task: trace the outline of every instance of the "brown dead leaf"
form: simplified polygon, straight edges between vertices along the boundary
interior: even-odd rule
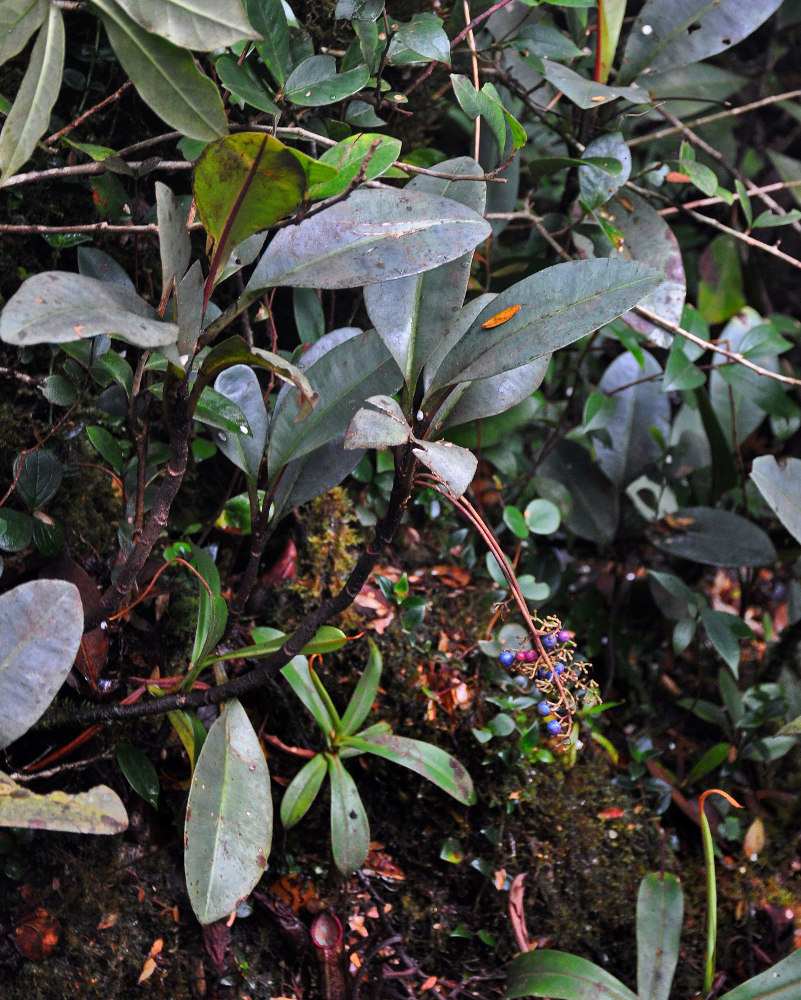
[[[512,883],[510,890],[508,907],[510,920],[517,945],[521,952],[528,952],[531,948],[525,920],[524,905],[524,883],[527,873],[523,872],[516,876]]]

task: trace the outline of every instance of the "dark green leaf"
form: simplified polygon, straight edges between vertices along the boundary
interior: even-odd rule
[[[52,452],[40,448],[25,455],[21,462],[19,456],[14,462],[14,474],[16,481],[16,492],[28,508],[33,511],[42,507],[58,492],[62,479],[62,467],[60,461]]]
[[[740,648],[737,636],[733,630],[733,626],[741,624],[741,620],[734,614],[714,610],[704,606],[701,610],[701,620],[705,628],[708,637],[713,646],[726,663],[733,674],[737,678],[740,658]]]
[[[394,65],[404,65],[417,62],[440,61],[450,66],[450,42],[439,17],[431,12],[414,13],[412,21],[398,26],[392,38],[388,54],[388,61]]]
[[[619,502],[618,491],[593,460],[589,452],[573,441],[562,441],[541,466],[541,474],[557,481],[566,487],[573,500],[572,510],[566,521],[567,527],[579,537],[608,544],[616,534],[619,512]]]
[[[66,377],[59,375],[46,376],[42,390],[45,399],[50,403],[57,406],[71,406],[76,402],[78,393],[75,383]]]
[[[241,705],[235,699],[228,702],[224,712],[211,727],[195,767],[188,801],[184,831],[186,884],[193,911],[202,924],[212,923],[231,913],[242,899],[248,895],[264,873],[272,839],[273,814],[269,771],[257,736]]]
[[[6,508],[0,508],[0,551],[15,552],[24,550],[31,543],[33,528],[33,520],[30,515]]]
[[[353,779],[344,767],[339,756],[326,754],[331,790],[331,830],[332,852],[335,864],[343,874],[347,874],[363,866],[368,854],[370,841],[369,825],[364,806]]]
[[[125,458],[118,442],[105,428],[98,426],[87,426],[87,435],[91,443],[100,454],[118,474],[122,472],[125,462]]]
[[[206,51],[227,46],[244,39],[253,39],[258,36],[251,27],[239,0],[214,0],[213,4],[205,0],[114,0],[118,5],[145,30],[156,34],[179,46],[194,50]]]
[[[686,785],[691,785],[717,768],[727,759],[734,748],[728,743],[719,743],[712,747],[696,762],[687,776],[686,781]]]
[[[120,742],[117,747],[117,760],[123,773],[130,784],[140,797],[150,804],[154,809],[158,809],[159,785],[159,779],[156,770],[147,755],[140,749],[127,742]]]
[[[232,54],[225,53],[216,60],[215,69],[222,86],[229,90],[233,98],[244,102],[257,110],[274,115],[280,115],[280,109],[272,100],[272,95],[263,82],[257,79],[249,70],[248,66],[240,64]]]
[[[784,459],[781,467],[772,455],[763,455],[756,458],[752,465],[751,478],[783,525],[797,540],[801,542],[801,460],[794,458]]]
[[[370,76],[368,68],[364,65],[340,74],[336,73],[336,62],[332,55],[314,55],[305,60],[292,71],[284,85],[284,96],[292,103],[308,107],[317,107],[333,104],[361,90],[367,83]]]
[[[49,6],[46,0],[6,0],[0,7],[0,65],[10,59],[24,48],[31,35],[44,21],[48,14]]]
[[[290,57],[289,32],[286,15],[281,0],[247,0],[247,12],[251,24],[262,36],[262,40],[256,42],[256,48],[264,63],[276,84],[280,87],[284,84],[289,69]]]
[[[346,450],[343,446],[344,437],[340,436],[311,451],[301,458],[291,461],[285,466],[273,498],[273,519],[276,523],[291,510],[339,485],[355,468],[366,452],[358,449]]]
[[[671,517],[671,522],[675,527],[666,526],[664,530],[652,536],[652,543],[661,550],[675,556],[704,564],[716,566],[762,566],[776,560],[776,553],[770,540],[762,529],[738,515],[731,512],[701,507],[680,509]]]
[[[283,825],[287,830],[297,823],[306,813],[311,806],[322,784],[328,769],[328,764],[326,758],[323,754],[317,754],[304,765],[286,789],[282,798],[280,810],[280,817]]]
[[[517,957],[510,963],[504,1000],[525,996],[548,997],[557,1000],[639,1000],[636,996],[613,976],[593,963],[576,955],[546,949],[527,952]]]
[[[593,210],[607,203],[621,186],[628,181],[631,171],[631,154],[621,132],[610,132],[602,135],[590,143],[585,149],[584,156],[602,160],[603,166],[582,165],[578,170],[581,204],[588,210]],[[619,164],[619,169],[610,171],[605,168],[607,160]]]
[[[585,110],[596,109],[621,98],[636,104],[650,104],[650,97],[647,91],[637,86],[609,86],[603,85],[559,63],[544,58],[543,63],[543,74],[554,87],[580,108]]]
[[[381,655],[374,642],[370,639],[368,660],[362,675],[341,719],[341,732],[345,735],[350,735],[362,724],[369,713],[375,700],[382,670],[382,660]]]

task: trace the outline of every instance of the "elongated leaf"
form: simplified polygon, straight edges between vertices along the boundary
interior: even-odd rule
[[[90,834],[116,834],[124,831],[128,825],[128,818],[123,804],[115,792],[104,785],[97,786],[87,792],[71,794],[58,791],[47,794],[37,794],[25,787],[17,784],[0,771],[0,826]]]
[[[290,49],[289,32],[286,15],[281,0],[247,0],[247,11],[250,23],[261,34],[262,39],[256,43],[256,48],[273,79],[279,87],[283,86],[288,72],[290,59]]]
[[[428,780],[463,804],[470,805],[476,801],[472,780],[462,764],[448,753],[431,744],[391,733],[377,732],[366,738],[363,733],[348,738],[347,744],[363,752],[371,753],[412,770]]]
[[[175,324],[163,322],[151,306],[130,290],[77,274],[56,271],[38,273],[27,279],[9,301],[0,315],[0,340],[20,346],[41,343],[62,343],[107,334],[142,347],[157,347],[174,343],[179,332]]]
[[[329,288],[355,287],[424,272],[470,251],[489,234],[490,226],[477,213],[450,199],[429,195],[420,191],[360,189],[349,198],[292,227],[281,230],[269,245],[249,281],[246,289],[252,292],[277,285]]]
[[[193,774],[185,821],[185,875],[191,905],[199,921],[207,924],[226,917],[247,896],[263,874],[271,846],[273,818],[269,771],[256,733],[238,701],[233,699],[210,729]]]
[[[367,397],[380,394],[390,395],[400,387],[401,375],[389,352],[373,330],[334,344],[306,371],[312,386],[320,392],[313,414],[298,424],[299,408],[295,395],[290,393],[279,394],[271,427],[268,450],[268,473],[271,479],[279,469],[289,461],[301,458],[330,441],[344,434],[354,414]],[[317,341],[312,349],[325,350],[334,334],[329,334]]]
[[[174,710],[167,713],[168,717],[187,752],[192,769],[194,770],[197,758],[205,742],[206,730],[196,714],[179,710]]]
[[[302,106],[313,107],[330,105],[356,93],[366,85],[370,76],[368,68],[364,64],[341,74],[336,73],[336,65],[334,57],[329,55],[312,55],[294,69],[284,84],[284,94],[287,100]]]
[[[662,217],[643,197],[627,191],[625,197],[615,197],[608,206],[614,217],[614,224],[624,235],[623,252],[627,258],[643,262],[663,272],[667,278],[654,292],[642,301],[641,305],[669,322],[677,325],[681,323],[686,293],[686,281],[680,248],[677,239]],[[674,336],[633,312],[625,315],[626,323],[661,347],[669,347]]]
[[[345,450],[344,445],[344,436],[341,435],[286,465],[274,494],[272,519],[277,522],[291,510],[325,493],[341,483],[355,468],[365,453],[363,449]]]
[[[329,740],[340,726],[340,719],[332,710],[332,706],[322,697],[319,689],[313,680],[308,662],[305,656],[296,656],[280,671]]]
[[[508,411],[532,395],[541,384],[546,374],[552,355],[545,355],[527,364],[493,377],[477,380],[466,385],[442,421],[435,417],[434,425],[438,437],[440,430]],[[457,389],[457,394],[461,388],[461,384]]]
[[[607,0],[599,9],[598,15],[599,19],[599,53],[597,79],[602,83],[606,82],[613,63],[622,25],[626,7],[626,0]]]
[[[215,61],[215,71],[221,85],[230,91],[234,99],[242,100],[258,110],[274,115],[280,115],[280,109],[271,99],[273,95],[267,88],[263,81],[257,78],[250,70],[247,64],[240,64],[232,54],[225,53]]]
[[[317,795],[328,770],[328,763],[324,754],[317,754],[304,765],[286,789],[282,798],[280,810],[280,816],[283,826],[288,829],[297,823],[307,812]]]
[[[577,340],[629,309],[660,284],[664,276],[648,266],[626,261],[591,260],[560,264],[545,269],[513,285],[500,294],[482,310],[461,338],[445,357],[433,376],[428,392],[455,383],[494,376],[529,363]],[[497,314],[516,305],[521,307],[508,321],[488,329],[483,325]]]
[[[681,509],[671,516],[669,525],[651,538],[652,543],[664,552],[699,563],[716,566],[762,566],[775,560],[776,552],[767,534],[755,524],[732,512],[701,507]]]
[[[452,494],[457,497],[465,492],[474,478],[478,462],[477,457],[468,450],[450,442],[437,442],[416,440],[417,447],[413,448],[413,452],[420,462],[428,468],[445,483]]]
[[[628,83],[647,68],[655,73],[698,62],[737,43],[749,35],[780,6],[782,0],[753,0],[745,6],[738,0],[674,0],[667,4],[657,0],[648,0],[641,9],[629,34],[618,79],[620,83]]]
[[[750,477],[756,485],[771,508],[784,526],[797,540],[801,541],[801,460],[794,458],[784,459],[781,467],[773,456],[766,455],[757,457],[753,463]]]
[[[684,909],[682,889],[677,878],[669,873],[660,874],[652,873],[645,876],[640,885],[637,904],[638,994],[639,1000],[669,1000],[670,988],[678,961],[680,937]]]
[[[364,806],[353,779],[347,771],[338,756],[327,754],[328,771],[331,784],[331,830],[332,852],[335,864],[340,871],[346,874],[363,866],[368,854],[370,839],[369,825]]]
[[[542,465],[541,473],[565,486],[573,501],[571,512],[567,519],[567,527],[579,537],[607,544],[614,538],[619,518],[619,492],[593,460],[589,452],[574,441],[561,441]]]
[[[200,261],[195,261],[179,282],[175,296],[179,335],[176,342],[176,348],[180,361],[186,366],[194,352],[202,329],[203,315],[204,283]]]
[[[260,385],[255,373],[248,365],[232,365],[219,374],[214,384],[214,390],[236,403],[245,415],[250,433],[246,435],[228,435],[225,441],[218,439],[219,446],[225,455],[239,468],[255,481],[258,475],[266,441],[268,419]]]
[[[251,26],[239,0],[216,0],[212,3],[207,0],[116,0],[117,4],[141,27],[179,46],[194,50],[205,51],[228,46],[242,39],[256,39],[258,35]]]
[[[652,355],[643,351],[643,366],[639,365],[633,355],[627,352],[619,357],[608,367],[597,387],[612,399],[615,405],[614,413],[606,425],[611,441],[609,446],[598,440],[595,447],[598,464],[611,481],[620,487],[626,486],[644,472],[649,464],[659,460],[661,450],[650,429],[655,428],[664,439],[669,434],[670,404],[658,381],[663,371]]]
[[[63,70],[65,43],[63,17],[59,8],[51,3],[48,7],[47,17],[40,30],[32,51],[28,67],[0,135],[0,186],[27,161],[49,124],[51,111],[59,92]]]
[[[594,81],[559,63],[544,58],[543,63],[544,67],[543,74],[554,87],[580,108],[587,110],[594,109],[621,98],[636,104],[646,104],[650,102],[648,91],[637,86],[608,86]]]
[[[483,118],[488,124],[496,143],[499,158],[506,145],[507,121],[512,128],[512,143],[514,149],[520,148],[526,141],[526,135],[524,129],[505,109],[498,98],[498,94],[492,84],[485,84],[480,91],[475,88],[468,78],[457,74],[451,74],[450,78],[456,98],[465,114],[472,119]]]
[[[269,227],[282,218],[291,214],[301,203],[306,187],[306,176],[296,156],[279,140],[265,133],[241,132],[209,143],[196,163],[194,178],[194,193],[200,219],[217,245],[215,259],[225,260],[233,248],[258,231]]]
[[[603,205],[628,181],[631,170],[631,153],[621,133],[617,132],[609,132],[598,137],[586,147],[585,156],[601,160],[604,166],[586,165],[579,167],[580,203],[585,208],[591,210]],[[620,164],[620,170],[606,170],[607,161]]]
[[[722,996],[720,1000],[797,1000],[801,989],[801,951],[796,950],[784,959]]]
[[[156,182],[157,215],[159,234],[159,242],[162,270],[162,291],[166,290],[171,280],[177,285],[187,272],[191,256],[191,240],[186,224],[186,216],[180,204],[170,188],[160,182]]]
[[[117,747],[117,760],[124,775],[134,790],[154,808],[158,809],[159,781],[157,772],[149,758],[141,749],[126,742],[120,742]]]
[[[635,994],[609,973],[585,959],[567,953],[545,949],[527,952],[514,959],[510,965],[504,1000],[524,996],[549,997],[558,1000],[638,1000]]]
[[[373,641],[369,639],[369,654],[367,663],[361,677],[341,719],[341,730],[343,734],[348,735],[355,732],[369,714],[376,696],[382,670],[382,660],[380,652]]]
[[[406,381],[412,387],[435,348],[454,321],[466,295],[473,253],[471,247],[466,253],[433,269],[393,281],[367,285],[364,292],[366,309],[377,331],[403,372]],[[480,215],[484,212],[486,200],[486,183],[477,181],[461,182],[419,175],[406,185],[405,191],[416,191],[451,198]],[[475,177],[481,175],[481,167],[473,158],[462,157],[440,163],[441,172],[467,177]]]
[[[0,7],[0,66],[23,49],[31,35],[47,18],[49,5],[46,0],[5,0]]]
[[[6,747],[25,733],[39,718],[52,701],[68,674],[78,650],[83,630],[83,610],[78,590],[73,584],[59,580],[34,580],[20,585],[0,596],[0,748]]]
[[[227,121],[219,92],[211,80],[200,72],[190,52],[144,30],[111,0],[93,0],[93,5],[97,7],[110,41],[123,67],[141,96],[159,117],[188,137],[209,142],[227,133]]]

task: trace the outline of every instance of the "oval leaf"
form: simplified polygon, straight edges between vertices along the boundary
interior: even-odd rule
[[[204,51],[225,47],[245,38],[256,40],[259,36],[250,25],[239,0],[214,0],[213,4],[204,0],[116,0],[117,4],[144,29],[165,38],[176,45],[195,50]]]
[[[121,742],[117,749],[117,760],[124,775],[135,791],[154,808],[158,809],[159,781],[157,773],[148,756],[140,749],[127,742]]]
[[[480,215],[455,201],[418,191],[359,189],[349,198],[292,227],[281,230],[271,242],[246,286],[252,292],[277,285],[329,288],[354,287],[424,272],[473,250],[490,233],[490,227]]]
[[[203,925],[226,917],[249,894],[264,872],[271,845],[273,814],[268,767],[258,739],[241,705],[234,698],[210,729],[193,774],[185,821],[185,872],[188,892],[193,911]]]
[[[0,772],[0,825],[24,828],[90,834],[117,834],[127,829],[128,818],[123,804],[115,792],[103,784],[83,793],[69,794],[59,791],[44,795],[35,793],[17,784]]]
[[[52,701],[68,674],[77,653],[83,631],[83,610],[78,590],[73,584],[59,580],[34,580],[20,585],[0,596],[0,748],[6,747],[25,733],[39,718]]]
[[[141,347],[152,348],[175,343],[179,330],[175,324],[163,322],[152,307],[129,289],[97,280],[83,275],[57,271],[38,273],[27,279],[9,301],[0,315],[0,339],[20,347],[41,343],[65,343],[105,334],[116,337]]]
[[[678,878],[668,873],[649,873],[643,879],[639,888],[637,906],[638,995],[641,1000],[669,1000],[670,990],[678,960],[680,938],[684,907],[683,894]]]
[[[25,455],[21,462],[18,457],[14,464],[14,472],[16,479],[16,491],[27,507],[32,511],[41,508],[57,493],[62,480],[62,466],[57,457],[51,452],[38,448],[36,451]]]
[[[613,976],[593,963],[576,955],[546,949],[531,951],[519,956],[510,964],[504,1000],[524,996],[549,997],[558,1000],[639,1000],[636,996]]]
[[[773,455],[758,456],[753,463],[750,477],[756,485],[771,508],[784,526],[797,540],[801,542],[801,460],[796,458],[785,459],[780,467]]]
[[[257,477],[265,446],[268,419],[260,385],[254,372],[248,365],[237,364],[228,368],[219,374],[214,384],[215,391],[236,403],[247,417],[248,434],[235,434],[226,436],[225,440],[218,439],[218,445],[225,455],[239,468],[255,481]]]
[[[761,566],[776,560],[776,552],[768,536],[761,528],[742,517],[731,512],[701,507],[680,509],[669,518],[658,534],[652,536],[651,541],[656,547],[669,554],[703,564],[726,567],[731,566]]]
[[[322,784],[328,769],[327,760],[323,754],[317,754],[304,765],[286,789],[283,796],[280,809],[280,816],[283,826],[288,829],[297,823],[306,813],[312,804]]]
[[[369,825],[364,806],[353,779],[347,771],[338,756],[326,754],[331,785],[331,829],[332,851],[335,864],[342,873],[346,874],[363,866],[368,854],[370,839]]]

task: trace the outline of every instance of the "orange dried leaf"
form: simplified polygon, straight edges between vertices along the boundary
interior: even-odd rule
[[[507,322],[522,309],[520,304],[516,304],[501,311],[493,316],[482,324],[482,329],[489,329],[497,327]]]
[[[151,977],[156,968],[156,964],[153,958],[148,957],[143,964],[142,971],[137,982],[139,984],[143,983]]]

